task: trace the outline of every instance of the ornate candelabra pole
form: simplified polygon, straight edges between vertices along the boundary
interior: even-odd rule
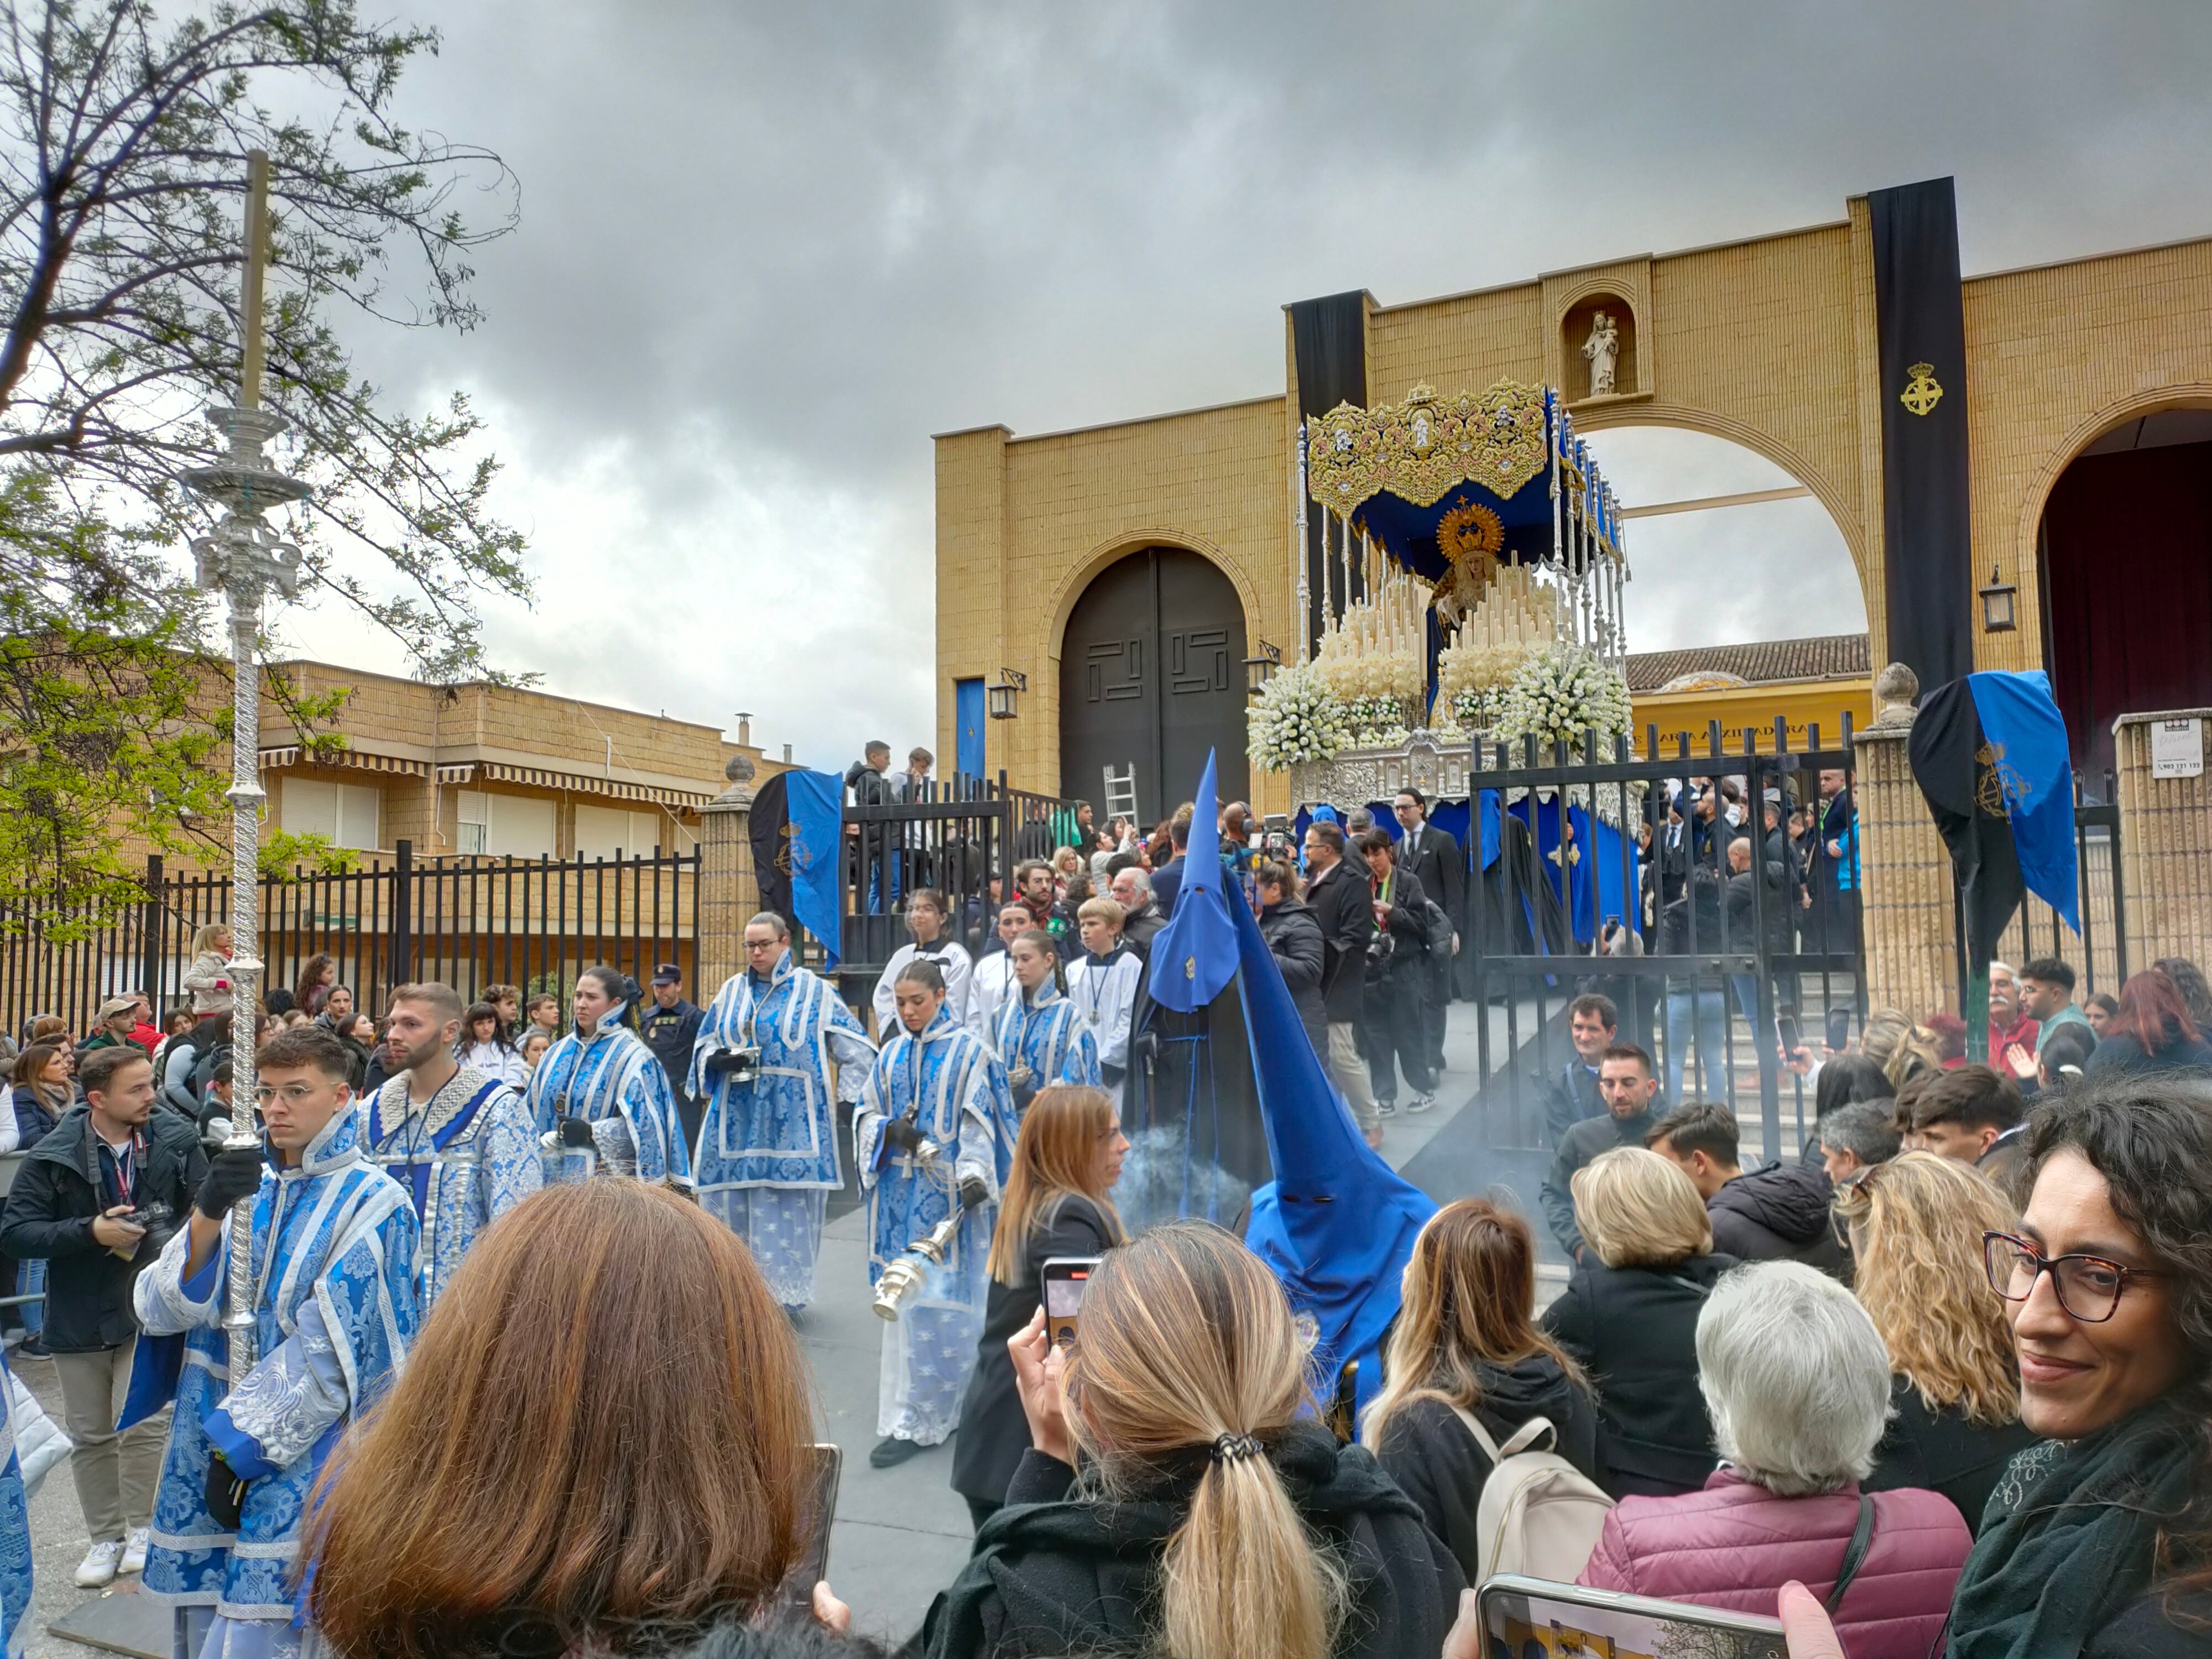
[[[257,648],[262,600],[271,587],[289,597],[295,592],[300,552],[259,516],[267,508],[300,501],[310,487],[275,470],[264,459],[263,446],[287,426],[282,417],[261,410],[263,272],[267,256],[267,155],[257,150],[249,155],[241,315],[244,357],[238,406],[210,409],[208,419],[228,440],[227,454],[214,465],[185,471],[184,482],[225,510],[215,528],[192,542],[198,586],[227,596],[234,683],[232,785],[226,795],[234,810],[234,886],[229,922],[237,951],[228,966],[233,1000],[233,1117],[225,1149],[258,1149],[254,1042],[263,975],[258,927],[258,836],[264,793],[258,782],[258,676]],[[231,1213],[226,1317],[231,1377],[240,1378],[255,1358],[251,1255],[253,1197],[248,1196]]]

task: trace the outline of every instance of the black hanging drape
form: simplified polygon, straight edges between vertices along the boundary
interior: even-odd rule
[[[1926,690],[1972,672],[1972,608],[1975,590],[1971,559],[1966,380],[1954,180],[1946,178],[1869,193],[1883,441],[1885,591],[1888,658],[1910,665]]]
[[[1301,417],[1326,413],[1343,402],[1364,409],[1368,398],[1364,343],[1364,292],[1355,291],[1289,305]],[[1320,511],[1310,508],[1307,519],[1307,550],[1310,599],[1306,623],[1310,647],[1319,643],[1325,600],[1332,599],[1340,616],[1351,598],[1358,597],[1358,572],[1352,572],[1353,591],[1330,592],[1330,562],[1323,557],[1323,519]]]

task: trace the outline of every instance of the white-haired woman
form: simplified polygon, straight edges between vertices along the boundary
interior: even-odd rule
[[[1941,1635],[1971,1540],[1956,1508],[1940,1494],[1915,1489],[1861,1492],[1891,1409],[1889,1353],[1867,1311],[1837,1282],[1803,1264],[1768,1261],[1730,1271],[1712,1291],[1697,1325],[1698,1379],[1723,1463],[1699,1492],[1663,1498],[1629,1497],[1615,1506],[1579,1583],[1590,1586],[1774,1617],[1782,1585],[1796,1579],[1826,1600],[1851,1659],[1923,1659]]]

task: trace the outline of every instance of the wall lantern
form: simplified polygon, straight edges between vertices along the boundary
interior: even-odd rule
[[[1244,659],[1248,699],[1258,699],[1281,662],[1281,653],[1278,647],[1262,640],[1255,642],[1255,654]]]
[[[988,717],[994,720],[1009,720],[1016,718],[1016,695],[1027,690],[1026,674],[1002,667],[998,681],[986,687]]]
[[[2014,601],[2016,590],[2012,584],[2002,581],[1998,569],[1993,566],[1990,584],[1978,590],[1982,607],[1984,629],[1986,633],[2013,632],[2016,626]]]

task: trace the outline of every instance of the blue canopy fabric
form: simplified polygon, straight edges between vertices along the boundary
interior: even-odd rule
[[[842,913],[839,884],[842,842],[842,781],[835,774],[797,769],[786,774],[790,829],[790,854],[794,919],[823,945],[829,967],[835,969],[840,960]]]

